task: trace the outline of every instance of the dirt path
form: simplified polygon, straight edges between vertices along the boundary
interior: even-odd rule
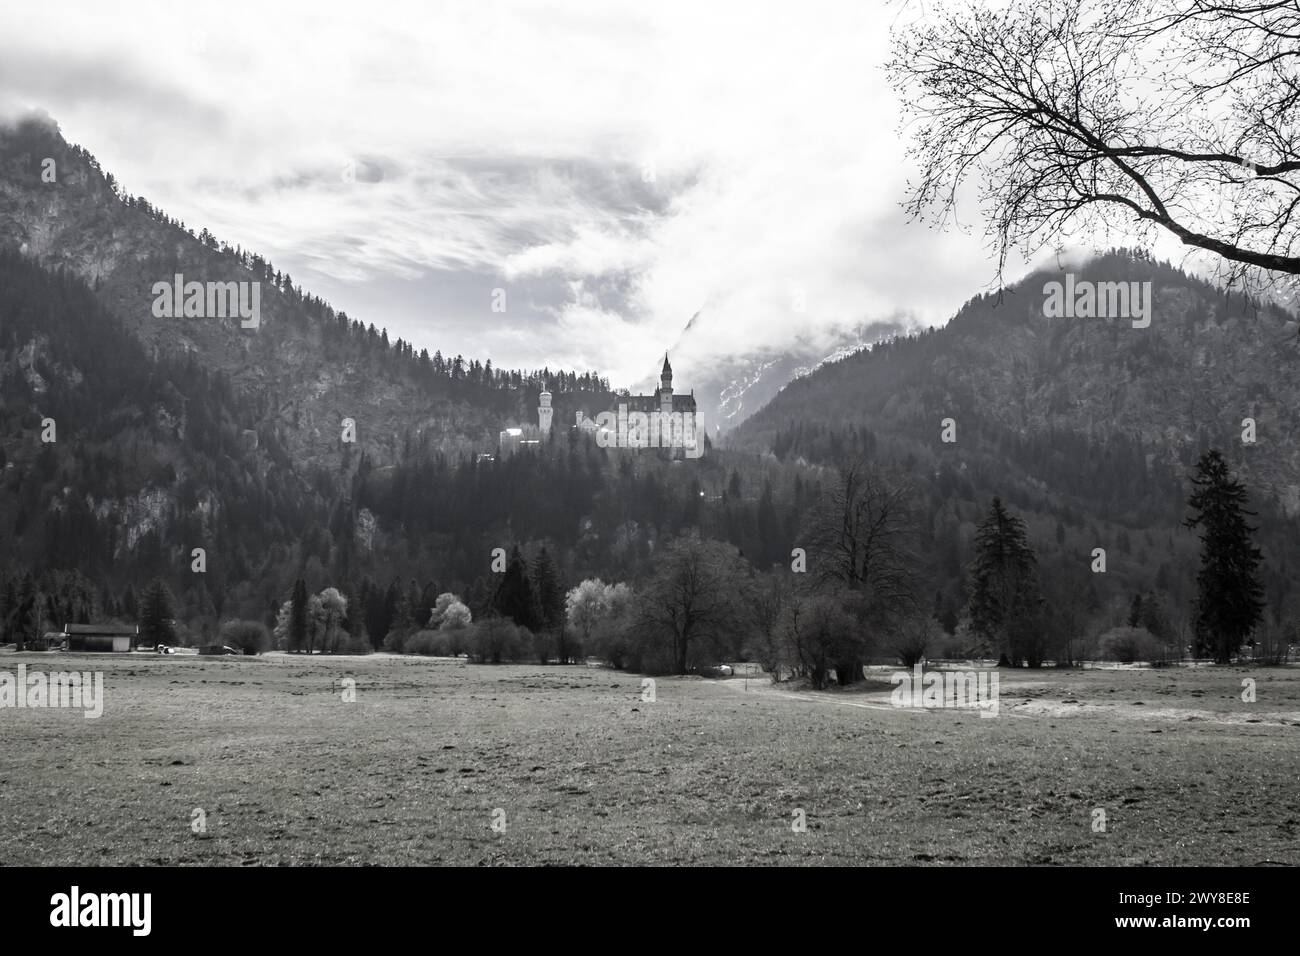
[[[825,705],[834,705],[924,716],[935,716],[932,711],[919,708],[903,708],[893,706],[890,702],[890,691],[852,692],[853,699],[847,699],[847,694],[832,692],[802,691],[787,690],[771,683],[766,677],[749,679],[735,678],[713,681],[714,685],[725,687],[736,692],[756,694],[766,697],[776,697]]]
[[[1021,693],[1002,693],[998,715],[1029,719],[1110,719],[1161,722],[1201,722],[1235,725],[1249,724],[1300,727],[1300,710],[1262,713],[1232,713],[1196,708],[1168,707],[1071,700],[1066,702],[1028,697],[1022,692],[1031,689],[1030,685],[1017,685],[1012,689]],[[764,678],[732,678],[710,682],[731,691],[824,705],[851,707],[934,718],[939,713],[970,715],[969,710],[910,707],[895,707],[890,702],[891,691],[809,691],[787,690]],[[1039,683],[1032,688],[1046,686]]]

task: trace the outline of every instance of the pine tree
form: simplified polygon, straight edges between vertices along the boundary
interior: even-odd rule
[[[384,607],[388,625],[385,635],[392,633],[405,637],[417,630],[420,622],[416,618],[416,610],[411,601],[408,591],[404,586],[401,578],[397,578],[390,586],[385,596]]]
[[[139,609],[139,641],[146,646],[171,643],[175,640],[174,623],[174,604],[171,592],[161,579],[155,578],[147,587],[140,598]]]
[[[560,663],[568,663],[569,651],[565,637],[565,590],[557,568],[547,549],[544,545],[540,550],[533,564],[533,581],[537,597],[539,625],[541,629],[555,633]]]
[[[511,557],[492,602],[492,609],[499,614],[510,618],[516,625],[535,630],[539,627],[540,610],[535,590],[519,547],[515,545]]]
[[[1200,530],[1201,566],[1197,576],[1198,591],[1193,612],[1197,656],[1212,656],[1217,663],[1229,663],[1233,654],[1263,617],[1263,589],[1257,578],[1257,570],[1262,558],[1260,550],[1253,545],[1252,534],[1258,529],[1248,524],[1246,518],[1255,514],[1247,509],[1247,493],[1243,485],[1231,476],[1226,462],[1218,451],[1211,449],[1199,459],[1188,504],[1194,513],[1184,522],[1187,527]]]
[[[1041,602],[1038,592],[1035,555],[1028,543],[1025,522],[1008,512],[999,498],[995,497],[986,518],[977,531],[975,539],[976,557],[971,569],[971,591],[970,614],[972,631],[999,649],[1005,662],[1015,667],[1024,660],[1032,667],[1041,664],[1042,636],[1037,627]]]
[[[26,643],[35,637],[39,623],[41,598],[32,574],[28,572],[24,576],[18,591],[15,609],[12,613],[9,638],[13,640],[18,651],[24,650]]]
[[[307,609],[308,599],[305,581],[300,577],[295,583],[291,598],[291,609],[289,631],[289,651],[302,651],[307,639]]]
[[[17,612],[18,598],[13,577],[8,577],[2,590],[0,588],[0,643],[8,643],[13,640],[10,635],[13,617]]]
[[[348,587],[344,592],[344,596],[347,603],[347,612],[345,626],[353,647],[366,636],[364,617],[364,608],[358,601],[356,587]]]
[[[1128,621],[1129,627],[1137,627],[1141,626],[1144,614],[1142,597],[1140,593],[1135,593],[1130,606]]]

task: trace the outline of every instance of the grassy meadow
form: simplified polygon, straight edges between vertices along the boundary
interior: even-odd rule
[[[0,864],[140,865],[579,864],[1034,864],[1195,865],[1300,863],[1300,667],[1002,671],[1000,717],[985,720],[969,712],[900,710],[889,707],[888,668],[860,689],[816,692],[772,686],[765,678],[658,678],[653,701],[643,700],[641,676],[583,666],[471,665],[460,661],[386,656],[225,658],[26,653],[0,655],[0,670],[103,670],[106,701],[99,720],[72,710],[0,709]],[[1256,680],[1256,703],[1242,702],[1242,678]]]

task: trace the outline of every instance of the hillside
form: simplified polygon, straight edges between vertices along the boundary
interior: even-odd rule
[[[801,336],[779,348],[751,349],[742,339],[734,344],[738,353],[728,357],[715,359],[692,371],[689,381],[710,434],[726,434],[775,397],[784,385],[822,365],[902,333],[907,326],[901,319],[862,324],[850,330],[813,337]],[[698,348],[697,338],[714,317],[702,312],[692,317],[672,345],[672,355],[689,355]]]
[[[0,242],[18,249],[46,268],[64,268],[89,283],[99,301],[155,355],[196,354],[208,370],[226,375],[236,392],[257,397],[255,416],[244,424],[264,441],[273,440],[301,467],[338,467],[343,419],[356,421],[356,450],[381,463],[395,460],[408,440],[421,440],[447,453],[493,449],[499,429],[531,415],[543,377],[554,391],[608,390],[594,375],[503,376],[460,356],[430,356],[330,307],[252,251],[228,247],[203,230],[196,236],[141,197],[125,195],[88,152],[65,141],[52,121],[31,117],[10,129],[0,128]],[[154,317],[155,282],[171,282],[178,273],[188,282],[260,282],[260,325],[245,329],[236,318]],[[562,396],[556,403],[562,421],[569,411]]]
[[[904,469],[924,492],[938,566],[939,603],[959,608],[973,529],[992,495],[1000,495],[1027,519],[1040,560],[1088,591],[1092,603],[1155,587],[1180,614],[1189,604],[1197,550],[1196,537],[1181,526],[1192,465],[1203,450],[1217,446],[1246,483],[1257,518],[1273,615],[1294,597],[1295,541],[1300,535],[1300,345],[1295,316],[1229,295],[1143,253],[1120,250],[1103,255],[1076,270],[1076,280],[1152,282],[1154,305],[1149,328],[1134,328],[1129,320],[1043,317],[1043,284],[1063,278],[1055,270],[1036,273],[1003,294],[974,297],[946,326],[877,345],[798,378],[728,437],[725,446],[737,451],[771,453],[781,462],[827,464],[862,457]],[[1107,575],[1085,573],[1094,547],[1105,547],[1111,556]],[[1257,442],[1242,443],[1242,420],[1255,418]],[[943,442],[944,419],[954,420],[956,441]]]
[[[66,143],[51,122],[32,120],[0,133],[0,613],[44,593],[46,620],[132,616],[135,588],[156,575],[178,593],[178,617],[205,634],[230,615],[269,620],[297,577],[314,591],[335,584],[360,608],[354,619],[378,647],[393,621],[450,588],[481,610],[492,589],[485,556],[500,546],[550,547],[562,577],[634,580],[651,565],[660,540],[691,529],[736,545],[760,569],[783,563],[806,541],[810,515],[839,462],[864,455],[905,471],[911,483],[935,612],[951,628],[963,604],[973,531],[993,494],[1025,516],[1047,576],[1062,595],[1084,595],[1091,608],[1124,607],[1134,591],[1157,591],[1175,618],[1189,605],[1196,558],[1196,537],[1182,528],[1188,469],[1203,448],[1220,446],[1246,481],[1258,512],[1271,614],[1288,614],[1300,517],[1300,357],[1294,316],[1231,297],[1141,253],[1113,252],[1078,270],[1078,280],[1151,282],[1156,303],[1149,329],[1118,321],[1043,318],[1043,272],[998,297],[977,296],[945,328],[894,338],[819,365],[791,382],[698,463],[608,452],[564,428],[538,451],[481,463],[504,426],[532,420],[541,387],[553,391],[557,424],[614,401],[607,382],[593,374],[493,370],[490,363],[422,353],[330,307],[254,253],[187,230],[140,197],[125,196],[85,150]],[[261,282],[260,324],[245,329],[238,318],[157,317],[153,286],[179,273],[188,281]],[[747,403],[797,367],[787,355],[770,367],[718,366],[715,377],[747,383],[734,397]],[[1099,545],[1113,552],[1108,575],[1087,575],[1088,554]],[[1258,443],[1241,444],[1241,419],[1257,420]],[[191,573],[191,549],[207,549],[208,571]],[[45,417],[57,420],[58,442],[40,440]],[[942,420],[955,421],[956,442],[941,441]],[[341,440],[347,418],[356,421],[356,443]],[[56,181],[42,181],[46,157],[55,161]],[[887,330],[861,329],[865,341]]]
[[[40,614],[54,627],[64,621],[133,616],[137,589],[156,575],[178,595],[177,617],[209,632],[220,615],[265,618],[300,574],[318,588],[334,581],[359,603],[381,641],[397,601],[428,603],[434,585],[464,587],[482,572],[480,537],[495,544],[558,527],[570,538],[592,502],[572,500],[568,511],[545,519],[534,508],[546,494],[540,463],[527,460],[479,470],[476,454],[495,451],[500,428],[535,420],[538,391],[552,390],[557,422],[571,421],[574,408],[610,405],[609,384],[593,373],[492,369],[493,363],[421,352],[329,307],[254,253],[220,244],[204,230],[197,236],[140,197],[125,196],[85,150],[66,143],[50,121],[31,119],[0,131],[0,619],[12,623],[14,607],[38,599]],[[260,324],[243,328],[238,317],[156,317],[153,286],[180,272],[187,282],[260,282]],[[444,504],[467,481],[532,486],[530,496],[503,495],[442,517],[437,531],[403,523],[418,499]],[[206,571],[191,571],[193,548],[207,551]],[[355,442],[344,441],[343,421],[355,420]]]
[[[827,365],[791,384],[736,431],[731,444],[738,448],[814,451],[796,431],[868,429],[878,437],[900,442],[919,455],[954,462],[1009,442],[1053,446],[1058,454],[1026,468],[1026,476],[1055,485],[1053,469],[1062,464],[1085,475],[1091,467],[1085,457],[1067,453],[1073,444],[1133,447],[1148,467],[1180,475],[1209,444],[1223,448],[1254,490],[1277,501],[1288,514],[1300,514],[1300,348],[1296,317],[1275,308],[1262,308],[1141,255],[1120,251],[1098,257],[1076,272],[1076,280],[1152,282],[1154,308],[1150,328],[1134,328],[1129,321],[1080,318],[1047,319],[1043,314],[1043,284],[1061,278],[1056,272],[1036,272],[998,298],[992,294],[974,298],[943,328],[894,340]],[[1241,422],[1248,416],[1257,421],[1257,443],[1243,445]],[[956,443],[941,443],[941,419],[956,421]],[[1087,498],[1088,486],[1076,483],[1077,491]]]

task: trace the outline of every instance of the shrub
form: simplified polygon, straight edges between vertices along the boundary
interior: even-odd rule
[[[363,655],[372,653],[374,650],[368,638],[364,634],[354,635],[348,634],[343,637],[342,645],[343,649],[342,653],[353,655]]]
[[[935,618],[922,614],[918,614],[903,621],[897,628],[889,647],[895,652],[902,666],[909,669],[926,657],[927,652],[938,647],[940,636],[944,634]]]
[[[581,635],[564,625],[562,632],[564,639],[564,645],[563,650],[565,658],[561,663],[575,662],[580,663],[584,662],[587,656],[587,648],[581,637]]]
[[[1102,655],[1106,658],[1127,664],[1139,661],[1152,661],[1162,657],[1160,644],[1146,628],[1131,627],[1116,627],[1102,634],[1099,643]]]
[[[532,633],[526,628],[519,627],[506,617],[492,616],[482,619],[466,631],[472,631],[469,641],[470,655],[480,663],[497,663],[518,659],[522,649],[532,647]]]
[[[611,603],[609,612],[601,616],[591,628],[589,638],[584,644],[584,651],[605,659],[616,669],[628,668],[635,671],[639,668],[641,655],[638,649],[640,643],[634,634],[630,597],[623,597],[632,593],[623,585],[618,585],[614,592],[617,601]]]
[[[232,620],[224,623],[221,627],[219,634],[220,643],[240,650],[247,655],[260,654],[270,647],[270,632],[261,622],[250,620]]]
[[[1262,664],[1276,666],[1284,664],[1289,657],[1290,645],[1300,630],[1300,624],[1291,621],[1284,624],[1268,623],[1260,625],[1255,632],[1256,639],[1252,649],[1254,661]]]
[[[405,652],[427,656],[439,656],[443,657],[454,656],[452,645],[452,635],[448,632],[438,631],[425,629],[410,635],[405,644]]]
[[[171,631],[171,642],[166,641],[162,643],[169,643],[174,646],[189,647],[197,646],[202,643],[202,635],[196,635],[187,624],[181,621],[173,621]]]
[[[552,633],[545,631],[538,631],[532,635],[531,646],[532,651],[539,663],[543,665],[548,664],[551,658],[556,652],[556,642]]]
[[[407,627],[395,626],[385,635],[382,645],[384,649],[397,653],[405,652],[409,641],[418,631],[415,627]]]

